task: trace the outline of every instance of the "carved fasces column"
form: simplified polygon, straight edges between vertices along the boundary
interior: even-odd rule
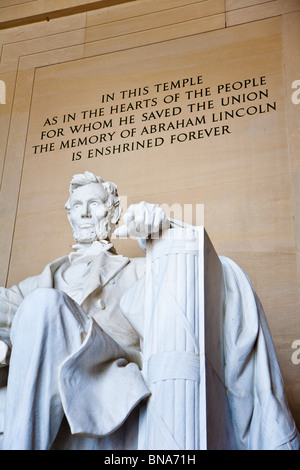
[[[222,331],[224,292],[222,266],[203,227],[172,229],[165,232],[161,239],[149,241],[146,254],[146,288],[143,351],[143,375],[151,391],[151,396],[140,415],[139,436],[139,449],[164,450],[195,450],[213,448],[229,448],[225,437],[227,425],[227,403],[223,375],[223,348]]]

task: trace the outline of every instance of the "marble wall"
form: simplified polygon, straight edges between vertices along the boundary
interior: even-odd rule
[[[299,263],[300,241],[300,131],[299,63],[300,59],[300,0],[197,0],[77,1],[73,0],[47,1],[0,0],[0,78],[6,85],[6,104],[0,104],[0,241],[0,283],[8,285],[40,272],[46,263],[69,251],[72,240],[64,208],[71,176],[87,169],[117,182],[125,205],[143,199],[173,208],[172,215],[193,223],[203,223],[203,206],[205,227],[218,253],[232,258],[248,273],[264,306],[284,376],[291,408],[300,428],[300,355],[292,346],[300,347]],[[142,255],[133,240],[117,242],[118,250],[129,257]]]

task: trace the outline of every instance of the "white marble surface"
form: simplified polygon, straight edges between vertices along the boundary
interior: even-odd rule
[[[121,211],[116,185],[90,173],[75,176],[70,185],[70,197],[66,205],[76,243],[73,252],[48,264],[40,275],[31,277],[10,288],[0,288],[0,426],[4,427],[4,449],[76,448],[81,449],[152,449],[299,449],[299,437],[284,395],[284,386],[272,340],[263,310],[248,278],[236,264],[227,258],[218,257],[203,227],[190,227],[168,220],[162,210],[145,202],[131,206],[124,218],[126,225],[116,230],[119,236],[143,237],[149,239],[139,244],[147,247],[146,259],[129,259],[115,253],[110,237],[117,224]],[[139,423],[136,411],[143,400]],[[6,397],[7,365],[9,361],[9,379]]]
[[[143,374],[151,392],[147,407],[141,412],[139,439],[139,448],[154,449],[167,448],[175,450],[186,449],[235,448],[227,397],[225,392],[224,379],[223,333],[222,329],[225,298],[225,291],[222,266],[203,227],[196,229],[173,229],[164,233],[163,239],[148,242],[147,256],[145,317],[143,351]]]

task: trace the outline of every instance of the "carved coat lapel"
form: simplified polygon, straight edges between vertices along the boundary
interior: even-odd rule
[[[83,290],[82,299],[81,303],[98,288],[101,287],[103,288],[109,281],[129,263],[129,259],[120,255],[115,255],[103,250],[90,262],[90,267],[88,275],[86,277]]]
[[[91,257],[89,271],[84,281],[81,301],[81,305],[87,297],[100,287],[104,287],[109,281],[129,263],[129,259],[121,255],[113,254],[106,250],[102,250],[97,254]],[[42,273],[39,277],[39,287],[55,287],[54,277],[55,279],[55,271],[63,264],[68,262],[68,256],[64,256],[52,262],[47,265]]]

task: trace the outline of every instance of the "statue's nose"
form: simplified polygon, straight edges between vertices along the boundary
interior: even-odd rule
[[[91,217],[91,214],[90,213],[88,204],[83,204],[82,206],[81,217]]]

